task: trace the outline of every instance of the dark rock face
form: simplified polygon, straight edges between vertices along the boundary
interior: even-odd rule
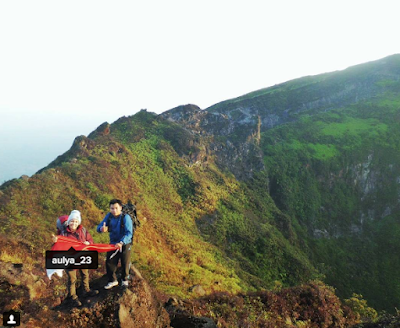
[[[14,263],[0,261],[0,287],[2,291],[0,299],[0,309],[8,310],[12,310],[12,305],[15,299],[19,298],[28,303],[36,298],[41,296],[43,288],[47,286],[41,278],[30,272],[30,270],[24,267],[23,263]]]
[[[174,298],[170,298],[166,304],[165,303],[165,308],[169,315],[171,319],[171,326],[175,328],[217,328],[216,324],[211,318],[194,316],[190,312],[186,307],[189,304],[184,304],[184,302],[180,300]]]
[[[181,124],[193,134],[206,135],[229,135],[233,130],[233,122],[225,115],[217,113],[212,113],[202,110],[197,105],[187,105],[183,106],[180,106],[163,113],[159,116],[171,121]]]
[[[199,164],[207,159],[209,155],[214,155],[215,160],[218,165],[232,172],[239,180],[243,180],[251,178],[255,172],[264,169],[263,157],[262,152],[258,145],[260,140],[259,133],[260,127],[262,123],[257,117],[244,123],[233,119],[224,114],[207,112],[194,105],[188,105],[175,108],[160,115],[161,118],[174,122],[184,127],[193,136],[198,136],[201,138],[194,141],[197,145],[197,151],[191,154],[191,164]]]
[[[212,319],[203,317],[199,317],[180,315],[176,315],[171,321],[171,323],[172,327],[177,328],[217,328],[216,324],[215,323]]]

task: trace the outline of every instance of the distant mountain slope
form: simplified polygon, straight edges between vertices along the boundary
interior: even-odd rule
[[[31,265],[41,269],[43,252],[50,247],[50,235],[54,231],[56,217],[78,208],[83,214],[83,223],[92,231],[96,242],[107,242],[107,236],[98,234],[93,230],[106,212],[109,200],[114,197],[136,202],[144,226],[137,231],[134,262],[154,288],[167,295],[193,297],[190,287],[200,284],[208,294],[214,291],[242,292],[296,285],[314,278],[324,279],[336,288],[340,296],[349,297],[354,292],[362,293],[375,307],[391,311],[400,301],[400,285],[398,251],[400,247],[400,200],[400,55],[395,55],[379,61],[356,66],[343,71],[299,79],[220,103],[204,111],[194,105],[179,106],[160,115],[142,111],[130,117],[123,117],[112,124],[105,123],[87,137],[77,136],[71,149],[33,176],[9,181],[0,187],[0,231],[3,259],[29,255]]]
[[[304,77],[271,87],[253,92],[234,99],[224,101],[205,109],[209,112],[225,114],[239,123],[247,124],[251,122],[256,125],[258,115],[262,117],[262,130],[270,128],[297,119],[300,114],[320,112],[341,107],[362,101],[369,100],[393,87],[392,83],[398,82],[400,78],[400,55],[393,55],[380,60],[351,67],[345,70],[314,76]]]
[[[211,149],[216,153],[216,162],[251,187],[259,182],[259,172],[267,173],[264,185],[280,210],[290,217],[290,224],[310,249],[309,254],[315,266],[327,276],[327,281],[337,287],[340,295],[349,296],[353,292],[361,292],[379,309],[393,309],[400,300],[400,294],[396,287],[400,282],[395,273],[399,271],[399,261],[393,249],[399,247],[397,234],[400,217],[398,210],[400,190],[399,152],[400,70],[400,55],[394,55],[378,61],[352,67],[342,71],[298,79],[217,104],[204,111],[190,106],[177,108],[161,115],[182,125],[194,133],[212,135]]]

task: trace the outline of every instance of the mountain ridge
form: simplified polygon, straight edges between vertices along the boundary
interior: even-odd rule
[[[395,287],[400,282],[395,273],[400,267],[395,253],[400,247],[397,237],[400,233],[399,211],[400,179],[399,137],[400,113],[400,55],[335,73],[299,79],[243,96],[236,103],[229,100],[202,110],[195,105],[180,106],[158,115],[143,110],[130,117],[122,117],[112,124],[105,122],[88,135],[76,137],[71,148],[33,176],[12,180],[0,186],[0,234],[2,242],[2,261],[9,258],[17,260],[20,254],[9,245],[18,241],[31,259],[31,265],[39,269],[43,251],[50,246],[49,233],[55,226],[55,217],[78,208],[84,215],[84,224],[92,229],[107,211],[109,199],[117,195],[120,199],[135,201],[144,224],[138,232],[134,262],[152,286],[161,293],[184,298],[194,297],[189,288],[200,283],[208,294],[225,291],[243,293],[297,285],[315,279],[322,279],[335,288],[342,299],[361,292],[374,307],[391,311],[400,299],[400,294]],[[107,242],[106,237],[94,233],[95,242]],[[353,76],[350,84],[341,86],[346,76]],[[313,106],[298,106],[305,101]],[[295,104],[287,112],[287,104]],[[279,118],[272,123],[271,115]],[[391,250],[380,256],[382,250]]]
[[[320,109],[323,107],[332,108],[337,104],[336,99],[340,100],[347,95],[353,96],[340,104],[343,105],[366,98],[372,97],[377,93],[383,91],[378,88],[366,88],[363,84],[370,84],[375,81],[382,80],[383,77],[389,80],[399,81],[400,73],[398,69],[398,65],[400,60],[400,55],[396,54],[376,61],[365,63],[350,67],[344,70],[312,76],[304,77],[293,80],[246,94],[237,98],[230,99],[211,106],[206,109],[207,111],[225,113],[231,116],[240,114],[234,112],[239,111],[246,116],[263,114],[264,118],[262,123],[263,127],[269,128],[274,126],[282,120],[283,124],[293,111],[295,114],[318,107]],[[278,101],[270,103],[269,95],[272,99],[277,98],[277,94],[283,89],[293,89],[298,92],[282,103]],[[305,97],[301,93],[302,89],[318,83],[318,92],[321,94],[313,93],[307,95],[310,99],[307,106],[300,101]],[[341,85],[336,86],[335,94],[327,97],[325,89],[341,82],[346,82]],[[267,112],[276,105],[281,113],[283,111],[282,116],[276,118],[272,115],[277,115],[276,111],[271,113]],[[252,103],[253,108],[245,105],[249,98],[254,101]],[[349,83],[349,80],[343,81],[349,77],[359,83]],[[320,91],[323,83],[328,84]],[[256,98],[260,103],[253,103]],[[364,80],[360,81],[360,74]],[[375,73],[379,69],[379,74]],[[246,114],[246,110],[251,112]],[[384,89],[384,85],[380,88]],[[294,104],[290,103],[294,100]],[[368,77],[369,81],[365,80]]]

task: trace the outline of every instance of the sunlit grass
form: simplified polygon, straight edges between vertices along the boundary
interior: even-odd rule
[[[386,132],[389,127],[385,124],[381,123],[375,119],[364,119],[348,117],[341,123],[330,123],[323,127],[321,131],[324,135],[336,137],[341,137],[347,135],[358,135],[365,132],[372,133]]]

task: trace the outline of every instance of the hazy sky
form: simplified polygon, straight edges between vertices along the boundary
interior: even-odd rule
[[[193,103],[204,109],[215,103],[259,89],[300,77],[338,70],[400,52],[398,37],[400,26],[396,1],[321,0],[209,1],[148,1],[48,1],[0,1],[0,182],[26,174],[31,175],[68,149],[77,135],[87,135],[104,121],[112,122],[124,115],[131,115],[143,108],[159,113],[182,104]]]

